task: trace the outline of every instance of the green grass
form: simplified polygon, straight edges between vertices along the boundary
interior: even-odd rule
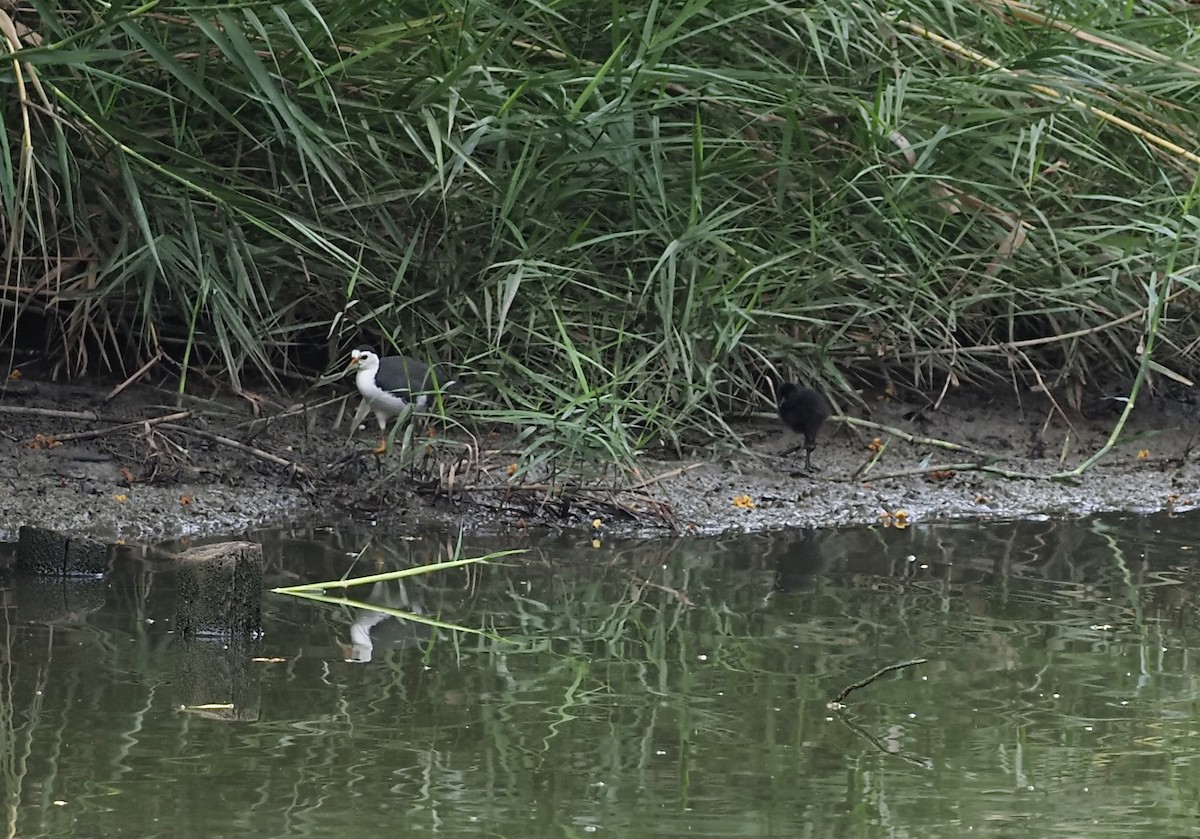
[[[471,365],[467,420],[517,425],[531,460],[564,451],[618,461],[647,446],[728,437],[731,418],[768,407],[772,378],[793,375],[846,395],[865,377],[885,377],[929,389],[1041,372],[1051,383],[1095,380],[1094,370],[1132,377],[1152,323],[1155,371],[1190,375],[1200,344],[1195,298],[1200,225],[1193,198],[1200,156],[1200,11],[1186,3],[1059,2],[1049,18],[1026,6],[908,0],[886,3],[674,2],[421,4],[405,2],[71,5],[37,1],[0,13],[0,31],[17,32],[22,49],[0,67],[5,143],[0,188],[6,225],[2,311],[45,313],[54,330],[50,341],[74,373],[98,366],[130,370],[159,351],[185,364],[219,368],[236,385],[249,372],[279,381],[307,348],[327,344],[331,355],[378,338],[409,353]]]

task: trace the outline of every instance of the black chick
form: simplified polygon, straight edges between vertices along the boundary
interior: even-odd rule
[[[785,382],[778,388],[778,412],[782,421],[795,432],[804,435],[803,447],[806,453],[805,470],[811,471],[811,453],[816,449],[816,436],[823,424],[830,414],[830,407],[825,398],[818,392],[791,382]],[[800,448],[799,444],[782,453],[788,455]]]

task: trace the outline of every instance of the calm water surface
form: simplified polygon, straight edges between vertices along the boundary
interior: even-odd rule
[[[590,545],[590,535],[467,542],[465,555],[528,547],[521,561],[373,586],[368,600],[490,633],[468,634],[278,595],[267,596],[266,637],[250,652],[180,642],[171,631],[174,581],[167,561],[124,556],[109,582],[71,587],[19,579],[7,582],[0,708],[5,837],[565,837],[1184,836],[1200,829],[1200,659],[1192,659],[1200,581],[1193,570],[1200,518],[1182,517],[955,525]],[[376,573],[447,558],[446,536],[393,541],[363,526],[262,535],[273,585]],[[850,694],[842,711],[826,705],[842,688],[885,667],[917,657],[929,662],[891,672]]]

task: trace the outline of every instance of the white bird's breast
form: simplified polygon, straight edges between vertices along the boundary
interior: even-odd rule
[[[381,389],[376,382],[376,371],[364,369],[357,372],[355,379],[356,387],[374,410],[382,409],[397,415],[408,405],[407,392],[403,395],[390,393]]]

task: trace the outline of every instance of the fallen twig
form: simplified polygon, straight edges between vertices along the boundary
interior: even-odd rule
[[[866,474],[877,465],[887,450],[888,446],[885,441],[880,445],[870,447],[870,456],[850,476],[850,481],[861,480],[866,480]]]
[[[162,359],[163,354],[160,349],[152,358],[125,380],[112,389],[110,392],[105,395],[104,401],[110,401],[119,394],[127,387],[135,382],[140,378]]]
[[[52,435],[54,440],[61,442],[84,440],[104,436],[125,430],[181,420],[189,416],[192,412],[185,410],[170,414],[143,420],[137,420],[125,422],[102,429],[58,435]]]
[[[634,491],[645,488],[653,484],[672,478],[676,477],[687,472],[700,467],[702,463],[694,463],[654,475],[630,486],[622,488],[622,491]]]
[[[1026,363],[1035,379],[1039,389],[1046,397],[1055,411],[1060,415],[1070,430],[1070,433],[1074,433],[1077,437],[1081,436],[1075,428],[1068,415],[1059,404],[1052,391],[1045,381],[1040,371],[1026,353],[1022,350],[1016,350],[1017,355]],[[1051,412],[1047,416],[1042,428],[1041,434],[1043,438],[1055,412]]]
[[[925,445],[929,445],[946,450],[962,452],[993,460],[1003,459],[1002,457],[963,445],[943,440],[915,435],[898,428],[858,418],[846,416],[830,418],[851,425],[885,432],[908,442]]]
[[[90,421],[120,422],[120,420],[106,419],[91,411],[82,412],[45,408],[21,406],[8,406],[0,405],[0,413],[42,416],[64,419],[76,419]]]
[[[844,689],[826,706],[832,709],[841,708],[843,700],[853,691],[868,685],[886,673],[896,670],[920,664],[927,663],[928,659],[923,658],[902,662],[884,667],[865,679],[855,682]]]
[[[175,424],[163,422],[160,427],[167,430],[171,430],[188,435],[204,438],[249,454],[272,463],[292,469],[298,474],[307,475],[307,470],[298,463],[266,451],[240,442],[231,438],[205,431]]]
[[[956,463],[927,465],[873,476],[866,480],[875,481],[911,477],[926,474],[951,471],[956,472],[979,472],[1012,479],[1025,479],[1048,480],[1057,476],[1022,472],[995,467],[989,463],[969,462]]]

